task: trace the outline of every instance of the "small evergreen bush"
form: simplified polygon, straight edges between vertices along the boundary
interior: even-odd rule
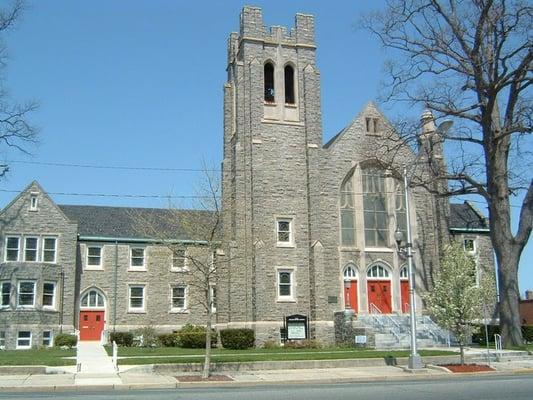
[[[206,334],[206,328],[202,326],[198,326],[187,324],[178,332],[179,342],[180,347],[189,348],[205,348],[206,344],[205,336]],[[211,334],[211,347],[216,347],[217,337],[217,333],[213,330]]]
[[[156,347],[158,344],[158,337],[156,333],[155,329],[149,326],[144,327],[140,328],[133,331],[134,338],[140,338],[139,346],[144,347]]]
[[[221,342],[223,347],[229,349],[236,349],[234,350],[246,349],[254,347],[255,337],[255,333],[252,329],[244,328],[239,328],[235,329],[224,329],[220,331]]]
[[[61,347],[65,346],[69,348],[76,346],[77,342],[77,336],[72,334],[59,334],[55,336],[54,341],[54,346],[57,347]]]
[[[523,339],[525,343],[532,343],[533,341],[533,325],[522,325],[522,331]]]
[[[110,340],[111,344],[114,340],[118,346],[126,347],[130,347],[134,344],[133,343],[134,336],[132,332],[111,332],[110,335]]]
[[[161,334],[158,336],[158,340],[162,347],[177,347],[179,344],[179,338],[177,333],[170,333],[168,334]]]

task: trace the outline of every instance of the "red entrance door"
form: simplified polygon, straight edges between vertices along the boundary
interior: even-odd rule
[[[401,308],[403,313],[408,313],[409,311],[410,303],[409,288],[409,284],[408,280],[401,280],[400,282],[401,296]]]
[[[367,283],[367,287],[369,308],[369,312],[374,313],[377,311],[372,309],[372,304],[378,308],[382,313],[387,314],[392,313],[391,298],[391,286],[390,281],[384,280],[369,280]]]
[[[80,311],[80,320],[79,322],[80,340],[85,340],[89,341],[94,340],[101,340],[101,334],[104,328],[104,311]]]
[[[344,294],[345,298],[345,307],[354,310],[356,313],[358,310],[357,287],[357,281],[353,280],[349,281],[345,281],[345,290]]]

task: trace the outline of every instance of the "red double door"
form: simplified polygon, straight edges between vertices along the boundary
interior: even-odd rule
[[[104,311],[80,311],[79,329],[80,333],[80,340],[88,341],[97,340],[101,340],[101,334],[104,329]]]
[[[407,280],[402,280],[400,281],[401,301],[401,308],[403,313],[408,313],[409,311],[410,306],[409,285],[409,281]]]
[[[354,310],[357,314],[358,310],[357,285],[357,281],[353,280],[351,281],[347,281],[345,282],[344,291],[345,307]]]
[[[376,307],[384,314],[388,314],[392,313],[391,290],[391,282],[387,280],[367,280],[367,288],[369,308],[369,312],[372,313],[378,312],[371,308],[372,303]]]

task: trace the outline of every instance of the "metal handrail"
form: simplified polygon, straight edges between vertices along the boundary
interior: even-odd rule
[[[501,357],[503,352],[502,339],[501,335],[499,334],[494,334],[495,344],[495,350],[497,354],[498,357]]]
[[[370,303],[369,305],[371,315],[372,314],[383,314],[381,310],[373,303]]]

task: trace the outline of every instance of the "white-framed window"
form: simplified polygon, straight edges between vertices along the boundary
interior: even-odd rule
[[[129,312],[145,312],[145,285],[134,284],[136,285],[129,285]]]
[[[172,252],[172,263],[171,270],[180,272],[181,271],[187,271],[188,269],[186,259],[186,250],[184,249],[174,249]]]
[[[42,303],[43,307],[45,308],[49,308],[54,309],[55,307],[55,302],[56,284],[53,282],[46,282],[43,284]]]
[[[131,247],[130,250],[130,268],[133,269],[145,269],[145,248],[143,247]]]
[[[295,287],[294,276],[294,269],[286,268],[277,268],[277,295],[278,301],[295,301],[294,285]]]
[[[31,331],[18,331],[16,349],[31,349],[32,345],[32,335]]]
[[[8,307],[10,306],[11,298],[11,282],[7,281],[2,281],[4,282],[0,282],[0,290],[1,294],[0,301],[0,307]]]
[[[24,261],[29,262],[37,262],[38,260],[38,248],[39,238],[37,237],[31,237],[29,236],[24,238]]]
[[[357,278],[357,271],[355,267],[356,266],[351,263],[349,263],[349,264],[345,266],[343,273],[344,280],[356,280]]]
[[[101,269],[103,265],[102,264],[102,246],[96,246],[90,245],[92,246],[87,246],[87,250],[86,265],[88,269]]]
[[[45,347],[52,347],[53,345],[53,335],[52,331],[48,330],[44,330],[42,336],[42,345]]]
[[[171,311],[182,311],[187,309],[187,294],[188,290],[186,285],[177,285],[171,287]]]
[[[465,252],[472,254],[476,252],[476,242],[474,238],[464,238],[463,241],[463,245]]]
[[[408,280],[409,276],[408,275],[408,266],[403,266],[400,271],[400,279],[403,280]]]
[[[46,263],[56,263],[57,243],[57,238],[53,237],[44,237],[43,240],[42,261]]]
[[[8,236],[6,237],[5,248],[5,261],[19,261],[20,247],[20,237],[16,236]]]
[[[30,308],[35,306],[35,289],[36,283],[33,281],[18,281],[18,301],[17,303],[18,307],[26,307]]]
[[[31,193],[30,196],[30,205],[29,210],[32,211],[37,211],[38,209],[38,193]]]
[[[80,306],[83,308],[101,308],[105,307],[104,297],[99,291],[95,289],[91,289],[83,295],[80,302]]]
[[[5,349],[6,332],[4,331],[0,331],[0,349]]]
[[[276,225],[277,245],[281,247],[294,247],[293,218],[276,218]]]

